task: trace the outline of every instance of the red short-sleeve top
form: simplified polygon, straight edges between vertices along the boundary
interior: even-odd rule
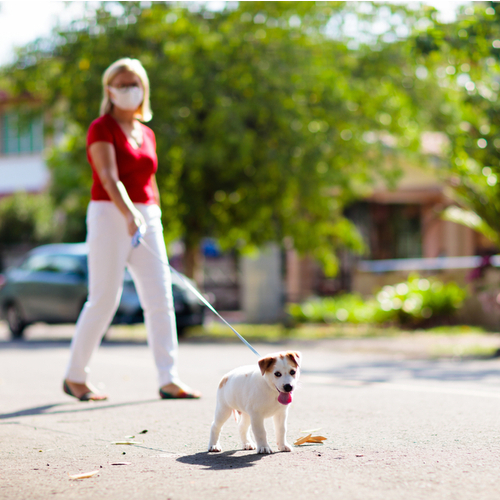
[[[132,202],[137,203],[152,204],[156,203],[152,176],[156,173],[158,164],[156,152],[156,142],[154,132],[142,123],[143,141],[139,149],[134,149],[127,139],[125,134],[116,121],[111,115],[105,114],[92,122],[89,128],[87,136],[87,157],[93,172],[93,183],[91,191],[91,199],[95,201],[110,201],[110,198],[102,184],[89,152],[90,145],[99,141],[112,143],[115,150],[118,169],[119,179],[123,183]]]

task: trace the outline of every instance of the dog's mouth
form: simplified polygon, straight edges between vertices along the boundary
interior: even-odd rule
[[[292,392],[283,392],[278,390],[280,389],[277,389],[279,393],[278,400],[278,402],[284,405],[287,405],[291,403],[292,401]]]

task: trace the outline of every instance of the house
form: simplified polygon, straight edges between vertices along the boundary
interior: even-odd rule
[[[454,203],[439,170],[442,163],[442,148],[445,137],[438,133],[427,133],[422,138],[423,149],[428,158],[428,164],[423,166],[407,164],[403,165],[403,175],[394,191],[381,184],[374,187],[370,196],[348,208],[346,215],[354,222],[364,238],[367,248],[366,254],[359,259],[348,253],[340,254],[341,266],[339,275],[333,279],[325,277],[319,265],[310,259],[299,257],[292,249],[286,252],[285,294],[288,301],[299,302],[313,295],[333,295],[341,291],[348,291],[368,296],[386,285],[391,285],[406,280],[410,273],[416,272],[424,276],[434,276],[443,281],[454,281],[462,285],[470,285],[471,271],[479,266],[481,259],[480,255],[492,254],[499,251],[484,236],[467,227],[443,220],[439,214],[444,208]],[[498,328],[500,324],[500,273],[500,259],[493,259],[493,266],[488,270],[484,279],[491,291],[487,301],[494,303],[489,312],[484,310],[484,298],[471,287],[472,292],[460,314],[464,323],[480,324],[489,328]],[[482,289],[484,284],[477,283]]]
[[[39,193],[47,188],[50,178],[49,171],[43,159],[44,140],[43,119],[42,114],[35,111],[33,100],[29,98],[12,100],[7,93],[0,91],[0,198],[18,191],[23,191],[31,193]]]

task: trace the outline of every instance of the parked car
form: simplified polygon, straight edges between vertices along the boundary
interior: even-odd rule
[[[30,251],[20,266],[9,269],[6,274],[0,274],[0,317],[6,320],[13,338],[22,338],[26,326],[36,322],[44,322],[49,324],[72,323],[76,321],[87,298],[88,289],[87,246],[84,242],[72,244],[55,244],[40,246]],[[187,326],[202,325],[205,308],[183,281],[176,273],[172,273],[172,284],[175,310],[179,335]],[[129,324],[143,322],[143,313],[135,287],[130,275],[126,270],[124,277],[123,291],[119,307],[113,320],[113,324]]]

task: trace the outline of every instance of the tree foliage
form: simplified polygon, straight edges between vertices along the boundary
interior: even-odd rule
[[[500,174],[500,106],[498,99],[500,88],[500,5],[495,2],[482,2],[464,7],[456,23],[445,25],[436,21],[434,12],[430,11],[427,21],[413,39],[415,53],[421,63],[425,65],[438,81],[445,99],[439,109],[444,129],[450,140],[449,163],[444,172],[457,202],[471,212],[453,210],[445,212],[445,217],[480,231],[497,245],[500,240],[500,185],[498,181]]]
[[[23,243],[36,245],[37,244],[45,243],[56,237],[53,217],[54,211],[51,199],[46,195],[38,195],[34,196],[23,192],[19,192],[12,196],[4,198],[0,201],[0,252],[4,246]]]
[[[52,40],[43,40],[20,51],[17,63],[6,70],[16,91],[34,94],[48,105],[55,131],[62,118],[67,136],[50,158],[54,181],[52,192],[58,206],[78,216],[70,220],[82,221],[90,180],[90,169],[86,163],[84,135],[89,123],[98,116],[102,72],[112,61],[125,56],[141,59],[151,79],[153,118],[150,124],[157,136],[159,164],[158,178],[167,240],[182,237],[192,254],[204,236],[216,237],[224,248],[236,247],[242,249],[288,238],[300,252],[316,255],[330,273],[336,272],[336,250],[343,245],[359,251],[363,243],[351,223],[342,216],[345,205],[365,193],[368,186],[379,178],[396,180],[397,162],[386,162],[387,148],[381,138],[388,133],[396,145],[415,152],[418,144],[420,115],[434,109],[427,82],[416,80],[407,44],[401,42],[349,48],[346,41],[327,33],[332,19],[343,21],[353,5],[348,2],[243,2],[216,12],[179,4],[125,2],[117,4],[106,1],[69,29],[56,31]],[[81,238],[81,221],[67,231],[66,239]],[[404,7],[394,7],[404,21]],[[368,9],[376,16],[378,6]],[[424,111],[421,102],[431,103]]]

